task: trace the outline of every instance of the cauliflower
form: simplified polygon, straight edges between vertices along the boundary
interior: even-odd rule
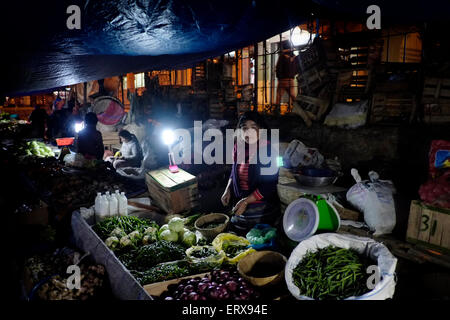
[[[116,248],[119,243],[119,239],[117,237],[113,236],[110,237],[105,240],[105,242],[106,246],[112,250]]]
[[[144,234],[145,235],[152,235],[157,233],[158,231],[159,230],[155,227],[149,227],[145,229]]]
[[[125,235],[126,235],[124,231],[120,228],[116,227],[111,233],[110,236],[118,237],[119,238]]]
[[[163,240],[174,242],[177,242],[178,240],[178,234],[175,232],[170,231],[172,230],[165,230],[160,234],[160,238]]]
[[[128,236],[131,241],[136,241],[140,239],[141,237],[141,235],[138,230],[131,232]]]
[[[142,240],[142,243],[145,245],[155,242],[157,239],[156,234],[147,234],[149,235],[145,235]]]
[[[130,240],[128,236],[123,236],[122,238],[121,236],[120,243],[121,247],[131,246],[132,245],[132,241]]]
[[[183,219],[178,217],[173,217],[168,223],[169,229],[174,232],[181,232],[184,228],[184,221]]]

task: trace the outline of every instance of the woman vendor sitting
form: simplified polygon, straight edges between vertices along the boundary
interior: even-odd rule
[[[135,135],[126,130],[121,130],[118,134],[122,142],[122,145],[120,151],[121,156],[112,158],[106,159],[112,162],[115,169],[126,167],[140,167],[143,159],[143,153],[140,145]]]
[[[270,158],[273,146],[268,139],[261,140],[259,129],[269,129],[261,115],[256,112],[246,112],[241,117],[238,123],[238,134],[236,139],[241,139],[243,145],[245,145],[245,157],[239,156],[237,140],[234,146],[232,171],[226,188],[221,199],[223,205],[226,206],[232,201],[234,215],[230,220],[237,234],[243,234],[250,230],[255,224],[262,223],[274,224],[280,215],[279,208],[279,201],[277,193],[278,173],[278,168],[264,172],[262,169],[277,165],[274,163],[262,164],[258,156],[260,148],[267,148],[267,154]]]

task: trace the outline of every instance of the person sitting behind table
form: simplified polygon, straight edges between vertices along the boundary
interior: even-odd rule
[[[104,152],[104,148],[102,136],[101,132],[96,129],[96,127],[98,120],[97,116],[94,112],[90,112],[86,114],[84,122],[86,127],[78,133],[77,146],[77,152],[83,154],[84,157],[88,159],[96,159],[101,160],[103,156]]]
[[[119,137],[121,140],[122,144],[119,157],[110,157],[108,160],[112,162],[115,169],[126,167],[140,167],[143,159],[143,153],[140,145],[135,135],[130,133],[129,131],[123,129],[119,131]]]
[[[33,137],[42,138],[44,137],[45,131],[45,127],[48,116],[45,110],[41,109],[41,105],[37,104],[29,117],[29,121],[31,122],[32,130]]]
[[[257,224],[262,223],[274,224],[280,216],[279,207],[279,201],[277,193],[278,173],[278,168],[270,174],[262,174],[262,168],[270,166],[273,164],[263,165],[258,157],[260,147],[268,147],[268,156],[272,155],[272,146],[269,140],[260,140],[259,135],[259,129],[269,129],[262,116],[255,112],[251,111],[243,114],[239,120],[238,127],[241,135],[236,138],[245,140],[245,163],[238,163],[239,156],[237,156],[237,143],[234,147],[232,171],[226,188],[221,198],[222,203],[225,207],[231,202],[234,214],[231,220],[231,225],[235,232],[243,235]],[[256,156],[256,163],[250,163],[250,159]],[[255,148],[249,147],[256,144]]]

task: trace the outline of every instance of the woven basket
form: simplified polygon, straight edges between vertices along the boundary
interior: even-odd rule
[[[272,286],[277,284],[284,279],[284,271],[287,258],[281,254],[277,252],[271,251],[257,251],[248,255],[239,261],[237,268],[241,276],[255,286],[262,287]],[[248,275],[256,263],[269,263],[274,265],[278,267],[280,271],[273,275],[266,277],[253,277]]]
[[[226,214],[220,213],[212,213],[201,217],[196,220],[194,226],[206,239],[211,240],[215,238],[216,236],[224,231],[228,225],[230,218]],[[222,222],[224,223],[215,228],[209,229],[205,229],[201,227],[204,225],[210,223],[219,223]]]

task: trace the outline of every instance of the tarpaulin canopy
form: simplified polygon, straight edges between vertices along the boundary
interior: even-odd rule
[[[83,0],[35,1],[16,0],[2,3],[2,54],[3,84],[0,89],[1,94],[16,95],[34,92],[133,72],[190,66],[194,63],[263,40],[313,18],[329,15],[335,12],[354,15],[364,21],[367,16],[365,9],[370,4],[377,4],[377,1],[284,0],[265,1],[257,0],[214,0],[210,1],[188,0]],[[379,1],[384,20],[398,15],[404,18],[439,16],[448,11],[448,2],[444,9],[434,0],[424,1]],[[70,15],[66,11],[70,5],[78,5],[81,10],[81,29],[69,30],[65,24]]]

